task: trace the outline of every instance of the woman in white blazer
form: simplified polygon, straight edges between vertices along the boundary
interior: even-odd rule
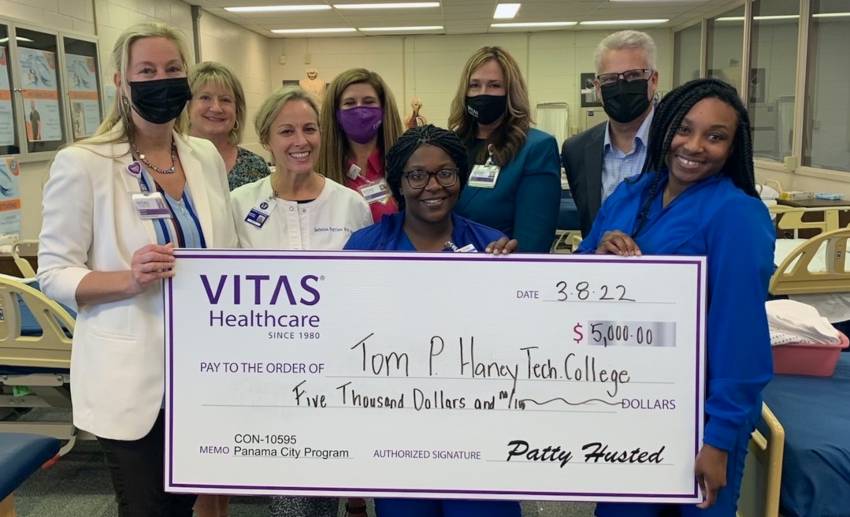
[[[237,242],[230,206],[224,162],[209,141],[185,136],[185,105],[191,96],[186,78],[187,63],[185,45],[177,32],[163,25],[143,24],[128,29],[118,39],[112,53],[115,70],[116,100],[111,112],[94,137],[60,150],[53,162],[43,196],[43,224],[40,236],[38,280],[45,294],[78,310],[72,350],[71,382],[74,424],[97,436],[107,456],[121,516],[191,516],[194,497],[163,492],[163,451],[164,335],[161,280],[172,276],[173,247],[236,248]]]

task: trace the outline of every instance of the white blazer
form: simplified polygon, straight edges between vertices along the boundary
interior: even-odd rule
[[[128,172],[131,161],[128,143],[118,144],[74,145],[57,152],[43,195],[43,224],[39,239],[38,280],[46,295],[76,309],[76,290],[82,278],[92,271],[118,271],[130,269],[133,252],[142,246],[157,243],[153,221],[139,219],[130,195],[140,191],[139,181]],[[79,307],[73,339],[71,363],[71,384],[74,425],[100,437],[122,440],[136,440],[146,435],[152,427],[163,403],[164,383],[164,325],[162,285],[153,285],[140,295],[119,301]],[[176,147],[207,245],[211,248],[234,248],[238,243],[232,218],[224,161],[210,141],[175,134]]]

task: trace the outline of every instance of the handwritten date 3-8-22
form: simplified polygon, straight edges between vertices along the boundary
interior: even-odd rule
[[[579,281],[572,284],[562,280],[555,284],[556,295],[555,300],[560,302],[583,301],[626,302],[635,302],[636,300],[629,293],[626,286],[622,284],[612,285],[603,284],[599,285],[593,285],[589,282],[585,281]]]

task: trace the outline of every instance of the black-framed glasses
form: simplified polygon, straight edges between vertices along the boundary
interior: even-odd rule
[[[618,73],[606,73],[597,75],[596,79],[599,85],[611,85],[616,83],[620,80],[624,80],[626,82],[631,82],[639,80],[649,79],[655,71],[652,69],[633,69]]]
[[[424,189],[430,181],[430,177],[435,177],[439,185],[443,187],[449,187],[453,186],[457,183],[459,170],[455,168],[447,168],[436,171],[416,170],[407,171],[403,174],[411,188],[417,190]]]

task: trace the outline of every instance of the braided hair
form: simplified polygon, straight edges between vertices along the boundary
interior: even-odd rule
[[[672,141],[683,120],[694,105],[706,98],[717,98],[732,107],[737,113],[738,121],[731,152],[719,174],[730,177],[734,184],[748,195],[758,198],[755,183],[752,144],[752,129],[748,113],[735,88],[727,83],[716,79],[697,79],[688,82],[669,92],[657,105],[649,131],[646,160],[640,175],[631,180],[636,182],[647,173],[656,173],[649,188],[649,194],[644,201],[639,212],[633,236],[637,235],[645,224],[652,201],[658,194],[668,169],[667,161]]]
[[[458,169],[458,174],[461,190],[466,184],[470,170],[467,157],[467,151],[461,140],[454,132],[430,124],[412,128],[403,133],[389,150],[386,156],[386,180],[400,209],[404,210],[405,202],[401,190],[401,184],[404,168],[413,153],[421,146],[427,144],[440,148],[447,153]]]

